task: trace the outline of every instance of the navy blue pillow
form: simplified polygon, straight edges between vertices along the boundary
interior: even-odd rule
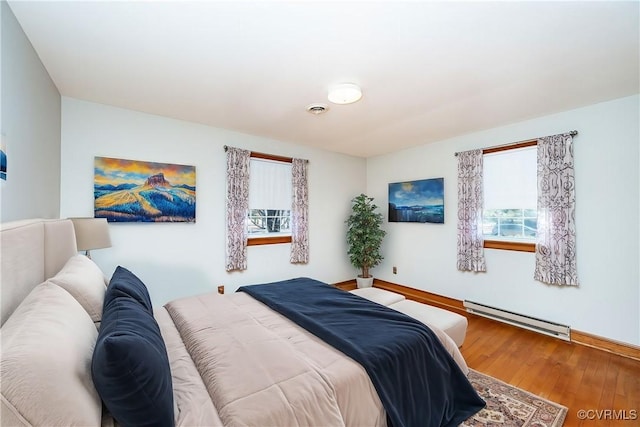
[[[112,279],[105,296],[101,326],[92,359],[92,375],[95,387],[110,413],[121,426],[174,426],[174,413],[172,379],[166,348],[158,325],[153,316],[139,299],[140,295],[132,296],[123,291]]]
[[[111,278],[107,292],[111,291],[117,295],[127,295],[135,299],[147,309],[153,315],[153,309],[150,297],[147,289],[144,283],[130,271],[124,267],[118,266]]]

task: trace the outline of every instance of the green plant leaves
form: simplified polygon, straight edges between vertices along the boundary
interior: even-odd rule
[[[348,253],[351,263],[354,267],[362,269],[362,277],[369,277],[369,269],[379,264],[383,259],[380,251],[381,243],[387,232],[381,228],[383,220],[383,215],[377,211],[377,206],[373,203],[374,199],[363,194],[352,199],[352,212],[347,221],[348,228],[347,233]]]

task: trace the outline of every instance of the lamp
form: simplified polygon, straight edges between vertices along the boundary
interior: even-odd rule
[[[108,226],[106,218],[89,218],[80,217],[76,218],[69,218],[73,223],[75,231],[77,248],[80,251],[85,250],[87,258],[91,258],[90,254],[90,250],[111,247],[111,243]]]
[[[328,94],[328,100],[333,103],[338,104],[348,104],[353,103],[361,99],[362,93],[360,87],[355,84],[351,83],[343,83],[331,87]]]

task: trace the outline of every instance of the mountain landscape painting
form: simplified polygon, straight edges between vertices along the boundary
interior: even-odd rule
[[[429,179],[395,183],[389,183],[389,209],[388,214],[389,222],[444,223],[444,178]]]
[[[196,194],[196,179],[195,166],[190,166],[101,157],[95,157],[94,182],[94,217],[105,218],[110,222],[195,222]]]

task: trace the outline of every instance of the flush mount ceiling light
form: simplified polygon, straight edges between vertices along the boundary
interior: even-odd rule
[[[328,94],[328,100],[333,103],[338,104],[348,104],[353,103],[361,99],[362,93],[360,87],[355,84],[351,83],[343,83],[331,87]]]

